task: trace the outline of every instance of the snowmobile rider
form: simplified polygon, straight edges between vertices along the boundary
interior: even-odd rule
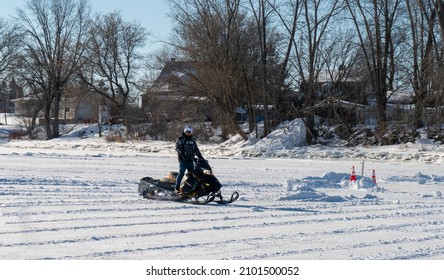
[[[198,148],[196,141],[192,135],[192,127],[188,124],[184,126],[184,131],[181,136],[177,138],[176,145],[176,150],[178,154],[179,166],[179,171],[177,176],[176,181],[175,187],[176,191],[179,191],[181,182],[184,176],[186,169],[188,172],[192,172],[194,168],[194,160],[195,156],[200,159],[204,159],[201,153]]]

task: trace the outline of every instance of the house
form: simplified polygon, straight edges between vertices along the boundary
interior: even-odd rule
[[[105,124],[111,121],[111,105],[99,95],[90,92],[83,94],[75,94],[71,92],[67,92],[62,98],[60,104],[59,117],[60,123],[84,123],[97,122],[101,119],[101,123]],[[39,98],[35,96],[26,96],[12,100],[15,105],[16,112],[27,117],[32,117],[35,113],[39,121],[37,125],[43,125],[45,122],[43,113],[44,103],[43,98]]]
[[[387,105],[386,112],[388,120],[396,122],[413,124],[411,123],[415,123],[417,117],[415,114],[416,108],[414,92],[411,90],[407,90],[387,91]],[[435,125],[439,127],[444,123],[444,106],[440,106],[439,98],[441,97],[429,93],[429,100],[435,100],[435,103],[425,103],[421,115],[421,120],[424,125],[431,126]]]
[[[413,124],[415,116],[414,117],[415,106],[413,103],[413,91],[403,90],[398,90],[396,91],[387,91],[387,96],[386,115],[388,120],[393,121],[397,121],[402,122],[406,121]]]
[[[340,119],[343,123],[347,123],[352,125],[358,123],[367,123],[371,121],[368,117],[369,106],[368,105],[368,96],[366,86],[359,78],[349,76],[342,70],[335,71],[319,70],[315,80],[311,86],[314,88],[314,105],[311,106],[315,111],[316,115],[328,120],[335,120]],[[301,94],[303,94],[308,85],[301,83]],[[304,103],[304,97],[299,102]]]
[[[186,61],[180,61],[173,58],[166,63],[151,87],[141,97],[141,104],[142,110],[157,120],[163,119],[169,121],[173,120],[188,121],[202,121],[211,119],[211,112],[208,99],[198,93],[197,85],[198,67],[197,63]]]
[[[66,123],[95,123],[100,121],[102,123],[108,123],[110,120],[110,107],[109,103],[101,96],[92,92],[88,92],[80,95],[76,94],[71,94],[67,93],[64,98],[62,98],[60,107],[61,109],[59,113],[59,119],[64,121]]]

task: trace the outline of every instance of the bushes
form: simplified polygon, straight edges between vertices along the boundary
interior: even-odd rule
[[[26,136],[27,136],[27,132],[24,130],[20,129],[16,129],[9,132],[8,139],[10,140],[14,140],[21,139]]]
[[[105,139],[107,142],[111,142],[124,143],[125,141],[124,137],[121,135],[107,135],[105,138]]]

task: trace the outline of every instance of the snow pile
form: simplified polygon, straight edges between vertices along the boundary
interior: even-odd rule
[[[296,179],[292,178],[288,179],[284,185],[283,184],[284,189],[288,194],[283,197],[279,198],[279,200],[297,200],[312,201],[335,202],[343,202],[359,198],[353,196],[349,197],[335,196],[331,196],[317,190],[315,189],[345,189],[371,191],[384,191],[384,189],[379,187],[369,178],[357,176],[357,181],[349,181],[350,174],[342,173],[329,172],[320,177],[316,177],[312,176],[301,179]],[[363,199],[370,199],[366,195]],[[378,197],[371,197],[372,200]]]
[[[403,182],[416,182],[419,184],[434,184],[432,183],[440,184],[444,182],[444,176],[440,176],[432,174],[433,175],[427,175],[420,172],[416,172],[413,176],[391,176],[386,179],[390,181]]]
[[[314,190],[314,189],[307,186],[301,186],[296,189],[294,193],[291,193],[278,199],[278,201],[285,201],[298,200],[316,202],[344,202],[348,200],[349,199],[339,196],[331,196],[319,191]]]
[[[343,178],[347,176],[346,174],[335,174],[342,178],[338,180],[331,180],[331,173],[328,173],[321,177],[308,177],[301,179],[288,179],[284,187],[287,191],[290,191],[306,187],[315,188],[341,188],[340,182]]]
[[[305,127],[301,119],[298,119],[290,121],[286,121],[282,123],[273,131],[268,135],[253,145],[249,147],[244,148],[243,154],[250,156],[279,156],[284,151],[294,149],[294,148],[303,146],[306,144]]]
[[[360,178],[362,177],[358,176],[356,181],[344,180],[341,181],[341,185],[345,188],[347,188],[357,190],[365,190],[374,192],[378,192],[385,191],[384,188],[379,187],[372,179],[366,177]]]
[[[301,186],[296,189],[294,194],[290,194],[286,196],[282,197],[278,199],[279,201],[290,200],[304,200],[315,201],[320,200],[327,196],[323,193],[318,191],[315,191],[314,189],[307,186]]]
[[[82,139],[93,138],[99,138],[99,126],[96,124],[73,124],[71,125],[66,125],[62,126],[61,137],[59,138],[63,139],[78,138]],[[116,125],[102,125],[101,129],[102,137],[105,137],[109,135],[126,135],[126,127],[120,124]]]
[[[318,188],[333,188],[337,189],[344,188],[356,189],[377,190],[382,190],[377,188],[378,187],[376,183],[372,181],[372,179],[366,177],[356,176],[356,181],[349,181],[350,175],[345,173],[328,172],[321,177],[316,177],[312,176],[301,179],[288,179],[284,187],[287,191],[298,189],[303,187]]]
[[[258,157],[262,156],[273,157],[292,149],[306,145],[305,138],[305,127],[301,119],[297,119],[290,121],[285,121],[276,127],[270,134],[263,138],[259,138],[263,133],[263,122],[257,124],[257,130],[248,135],[248,140],[243,140],[240,135],[235,135],[226,141],[217,145],[207,152],[207,155],[220,155],[222,154],[228,156],[247,156]],[[244,131],[248,131],[248,124],[246,123],[240,126]]]

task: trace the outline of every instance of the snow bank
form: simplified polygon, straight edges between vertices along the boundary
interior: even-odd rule
[[[206,157],[252,157],[318,159],[341,159],[414,161],[419,162],[442,164],[444,160],[444,145],[427,138],[424,133],[417,143],[409,143],[400,145],[369,147],[345,147],[339,142],[326,145],[305,145],[305,124],[299,119],[284,122],[267,136],[261,139],[256,137],[256,133],[250,135],[246,142],[238,134],[223,143],[199,143],[201,151]],[[11,140],[7,139],[8,129],[13,130],[16,126],[0,126],[0,139],[7,147],[28,148],[63,149],[113,151],[149,153],[169,153],[174,152],[174,142],[146,140],[142,141],[132,140],[116,143],[107,142],[106,135],[125,135],[125,128],[120,125],[110,126],[103,126],[102,137],[98,137],[98,126],[93,124],[62,125],[61,138],[45,141]],[[259,132],[263,129],[259,124]]]
[[[244,154],[248,155],[257,156],[272,156],[279,155],[282,151],[294,149],[296,147],[304,146],[306,143],[305,127],[301,119],[297,119],[290,121],[286,121],[282,123],[272,132],[270,134],[253,145],[244,149]]]
[[[245,141],[237,134],[225,142],[220,144],[213,144],[207,148],[204,145],[203,150],[206,155],[213,156],[256,157],[273,157],[310,159],[323,158],[338,159],[342,158],[376,160],[391,160],[414,161],[442,164],[444,161],[444,146],[439,142],[435,142],[431,139],[428,139],[424,132],[417,143],[408,143],[400,145],[369,147],[358,146],[356,147],[345,147],[340,139],[327,145],[319,145],[321,144],[307,146],[305,140],[306,136],[304,122],[298,118],[297,120],[287,121],[278,126],[271,134],[261,139],[256,138],[256,134],[250,135],[249,139]]]
[[[436,183],[440,183],[444,182],[444,176],[439,176],[434,174],[430,175],[427,175],[420,172],[416,172],[413,176],[391,176],[386,179],[390,181],[403,182],[416,182],[419,184],[426,184],[430,183],[431,184]]]

